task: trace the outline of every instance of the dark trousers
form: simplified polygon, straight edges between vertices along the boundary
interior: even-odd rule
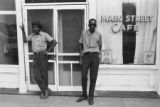
[[[83,55],[82,70],[82,85],[83,95],[87,95],[87,79],[88,71],[90,68],[90,84],[89,93],[89,97],[94,97],[94,92],[96,83],[97,77],[99,66],[99,53],[93,52],[91,53],[86,53]]]
[[[34,54],[33,64],[34,74],[35,79],[38,85],[42,92],[43,91],[44,91],[48,89],[48,58],[46,54]]]

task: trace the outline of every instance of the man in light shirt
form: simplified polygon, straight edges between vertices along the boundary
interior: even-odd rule
[[[42,99],[46,99],[48,96],[50,91],[48,87],[48,58],[47,54],[51,49],[51,48],[55,47],[55,46],[57,43],[51,36],[46,33],[41,31],[42,25],[41,23],[37,21],[37,22],[32,23],[32,32],[27,38],[24,33],[24,28],[22,28],[23,34],[23,38],[25,42],[31,42],[32,46],[33,56],[33,62],[34,76],[37,83],[41,91],[40,98]],[[47,43],[48,43],[52,44],[50,48],[47,51]]]
[[[94,101],[93,100],[94,96],[94,92],[96,83],[97,77],[99,66],[99,53],[101,52],[102,44],[102,35],[97,31],[95,29],[97,25],[97,21],[94,19],[90,19],[89,22],[89,29],[83,31],[82,33],[79,41],[80,45],[80,54],[82,54],[82,88],[83,92],[81,97],[76,101],[79,102],[80,102],[87,99],[88,98],[89,105],[93,105]],[[88,97],[87,96],[87,79],[88,71],[90,68],[90,82],[89,93],[89,97]]]

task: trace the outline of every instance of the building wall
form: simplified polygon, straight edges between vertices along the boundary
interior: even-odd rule
[[[114,91],[154,91],[159,92],[159,61],[158,57],[159,53],[159,49],[157,47],[157,53],[155,65],[119,65],[105,64],[101,64],[99,70],[97,81],[97,82],[96,90],[100,90],[109,91],[107,90]],[[22,38],[22,33],[20,28],[18,27],[17,31],[18,31],[19,36],[18,37],[19,57],[19,65],[13,66],[0,66],[0,88],[19,88],[21,93],[22,92],[26,93],[27,91],[26,83],[25,79],[26,73],[25,75],[24,56],[24,52],[22,47],[23,43]],[[90,18],[97,18],[97,13],[95,12],[97,7],[97,5],[96,0],[88,0],[89,3],[88,8],[88,17],[87,21]],[[19,21],[17,22],[18,26],[21,25],[22,19],[20,18],[22,14],[20,8],[16,11],[18,12],[17,17]],[[21,2],[16,2],[18,3],[17,8],[21,7]],[[157,36],[159,33],[160,35],[159,30],[160,24],[158,24]],[[157,38],[157,44],[159,44],[159,38]],[[159,45],[156,46],[159,47]]]
[[[17,65],[17,67],[9,66],[7,67],[0,67],[0,88],[19,88],[19,70]]]
[[[116,69],[108,69],[100,68],[97,83],[97,90],[101,90],[118,91],[156,91],[156,70],[140,69],[120,69],[122,68]]]

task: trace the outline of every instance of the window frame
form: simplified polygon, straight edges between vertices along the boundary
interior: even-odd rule
[[[148,64],[144,65],[131,65],[123,64],[119,65],[111,64],[101,64],[100,63],[99,68],[103,70],[110,69],[125,69],[123,70],[131,69],[136,70],[140,69],[145,70],[156,70],[160,69],[160,37],[158,35],[160,35],[160,21],[158,20],[157,29],[157,38],[156,45],[155,49],[156,47],[155,64],[153,65],[146,65]],[[92,6],[93,10],[90,9],[90,13],[94,13],[95,16],[96,14],[96,19],[97,17],[96,13],[93,12],[96,11],[93,9],[97,9],[97,0],[94,0],[94,1]],[[158,18],[156,19],[159,19],[160,19],[160,8],[158,8],[158,14],[157,12],[158,16],[157,14]],[[160,6],[160,2],[157,3],[159,3],[158,6],[158,7]]]
[[[78,5],[88,4],[86,3],[90,0],[86,0],[86,2],[60,2],[46,3],[26,3],[25,0],[22,0],[22,4],[26,6],[33,5],[37,5],[35,6],[42,5],[64,5],[75,4],[73,5],[80,4]]]
[[[17,7],[16,9],[17,5],[16,7],[17,3],[16,0],[15,1],[15,10],[0,10],[0,15],[15,15],[16,19],[16,24],[18,27],[17,22]],[[0,68],[5,68],[12,67],[16,68],[20,65],[20,61],[19,63],[15,65],[11,64],[0,64]],[[18,54],[19,54],[19,50],[18,45],[19,44],[18,41],[18,29],[17,32],[17,42]],[[18,61],[19,59],[19,55],[18,56]],[[6,72],[5,70],[4,72]]]

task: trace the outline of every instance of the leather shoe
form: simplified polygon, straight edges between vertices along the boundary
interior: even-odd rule
[[[79,102],[80,102],[87,99],[87,95],[83,95],[76,101]]]
[[[44,95],[43,91],[42,93],[41,91],[40,98],[41,99],[43,99]]]
[[[47,99],[49,95],[47,90],[45,90],[45,91],[41,93],[40,98],[41,99]]]
[[[94,104],[93,97],[89,97],[88,101],[89,105],[93,105]]]
[[[51,88],[50,90],[48,87],[47,92],[48,90],[48,96],[51,96],[52,94]]]

